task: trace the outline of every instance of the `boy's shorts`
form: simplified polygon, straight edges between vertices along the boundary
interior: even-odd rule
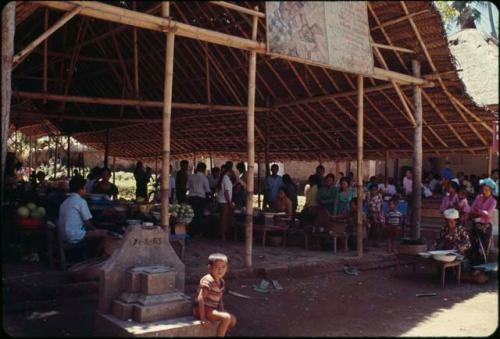
[[[389,236],[394,237],[399,235],[400,231],[399,227],[393,226],[387,226],[386,229],[386,234]]]
[[[205,319],[208,320],[212,317],[212,313],[216,310],[216,308],[210,307],[205,305],[204,309],[205,311]],[[200,311],[199,305],[196,305],[194,308],[194,314],[197,319],[201,319],[200,314],[201,314]]]

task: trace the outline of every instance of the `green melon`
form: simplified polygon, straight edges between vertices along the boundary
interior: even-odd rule
[[[23,218],[27,218],[29,216],[30,212],[30,211],[27,206],[22,206],[18,208],[17,211],[18,216],[22,217]]]
[[[35,210],[37,207],[37,205],[31,202],[27,204],[26,203],[26,207],[31,211]]]

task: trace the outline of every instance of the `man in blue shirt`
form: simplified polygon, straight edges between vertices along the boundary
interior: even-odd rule
[[[91,222],[92,217],[86,201],[83,197],[86,195],[86,180],[79,177],[75,177],[70,180],[70,191],[71,193],[68,198],[64,201],[60,207],[58,226],[64,230],[65,237],[65,241],[70,244],[75,244],[80,242],[85,239],[97,239],[99,242],[97,250],[98,256],[102,252],[105,238],[107,237],[108,231],[96,229]]]
[[[279,188],[284,185],[283,184],[282,177],[278,175],[277,175],[279,168],[278,164],[273,164],[271,167],[271,175],[266,178],[265,183],[265,193],[268,198],[267,200],[266,198],[266,204],[269,204],[269,206],[272,206],[277,197]]]
[[[450,163],[448,160],[445,164],[445,167],[442,173],[442,177],[447,180],[450,181],[453,177],[453,173],[451,169],[450,168]]]

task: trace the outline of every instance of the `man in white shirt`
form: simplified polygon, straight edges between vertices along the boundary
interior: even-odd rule
[[[404,192],[406,197],[409,197],[411,195],[413,186],[412,179],[412,174],[411,170],[407,170],[406,173],[405,177],[403,179],[403,186]]]
[[[232,214],[233,206],[232,197],[233,185],[229,177],[230,167],[223,164],[220,176],[222,176],[222,180],[220,177],[216,185],[216,189],[217,201],[219,206],[220,214],[220,235],[223,242],[226,238],[226,233],[232,223]]]
[[[197,166],[195,173],[189,176],[187,183],[188,197],[188,203],[192,206],[194,213],[194,217],[190,225],[192,230],[190,230],[191,236],[195,236],[200,235],[203,224],[204,211],[207,201],[208,196],[211,192],[208,180],[205,174],[206,169],[206,165],[200,162]]]
[[[79,177],[75,177],[70,180],[70,196],[64,201],[60,207],[58,226],[64,230],[65,236],[65,241],[70,244],[75,244],[88,239],[97,239],[99,242],[96,255],[100,255],[103,249],[104,241],[109,231],[103,230],[96,229],[91,223],[92,215],[89,210],[88,205],[84,197],[86,193],[86,180]]]

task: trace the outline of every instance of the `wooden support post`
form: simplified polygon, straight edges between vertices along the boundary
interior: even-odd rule
[[[11,101],[12,88],[11,86],[12,62],[14,50],[15,16],[16,8],[16,2],[8,2],[3,8],[2,13],[2,43],[1,50],[2,48],[1,69],[1,134],[1,149],[2,179],[5,178],[5,165],[7,153],[7,143],[9,136]],[[1,197],[3,202],[4,189],[1,189]]]
[[[169,182],[170,170],[169,166],[170,160],[170,133],[171,121],[172,99],[173,66],[174,62],[174,50],[175,34],[169,31],[166,35],[166,51],[165,64],[164,83],[163,118],[163,139],[162,162],[161,189],[161,227],[167,232],[169,232]],[[162,2],[162,17],[169,17],[169,2]]]
[[[158,183],[158,155],[156,155],[155,158],[155,182]]]
[[[107,168],[108,166],[109,148],[109,129],[107,129],[106,132],[105,148],[104,159],[104,167]]]
[[[57,163],[58,147],[57,136],[54,136],[55,149],[54,156],[54,179],[56,178],[57,172]]]
[[[114,185],[115,184],[116,168],[116,158],[117,157],[113,156],[113,165],[112,163],[113,169],[113,175],[112,179]]]
[[[357,255],[360,259],[363,254],[363,239],[364,229],[362,214],[363,216],[363,143],[364,139],[363,132],[363,108],[363,99],[364,95],[363,90],[363,76],[359,75],[357,77],[357,87],[358,93],[357,102],[358,106],[357,115],[357,178],[356,182],[357,196]]]
[[[71,150],[70,151],[71,145],[70,140],[70,136],[68,133],[67,140],[67,178],[70,178],[71,174],[70,170],[71,170],[70,166]]]
[[[416,126],[414,136],[413,170],[412,208],[411,233],[413,239],[420,239],[421,207],[421,203],[422,196],[421,192],[422,176],[422,122],[423,118],[421,88],[416,85],[413,88],[413,94]],[[416,60],[412,60],[413,75],[420,76],[420,62]]]
[[[257,152],[257,182],[258,200],[258,207],[260,210],[261,206],[261,160],[261,152]]]
[[[269,112],[266,112],[265,125],[265,132],[264,139],[265,143],[264,158],[265,171],[264,178],[264,185],[265,187],[265,182],[267,178],[270,174],[269,153]],[[267,199],[267,194],[265,194],[265,190],[264,189],[263,204],[263,208],[267,206],[268,202]]]
[[[388,165],[389,159],[389,151],[386,151],[385,154],[385,174],[384,172],[385,177],[385,181],[387,182],[389,174],[388,169],[389,163]]]
[[[44,42],[43,59],[43,92],[47,94],[47,88],[48,68],[48,61],[47,57],[48,51],[48,41],[46,38]],[[49,9],[45,7],[44,27],[44,31],[47,31],[48,27],[49,13]],[[46,105],[47,101],[45,98],[42,102]]]
[[[195,173],[196,167],[196,155],[197,154],[193,153],[193,173]]]
[[[492,172],[493,160],[494,153],[493,151],[493,147],[490,146],[488,149],[488,162],[487,173],[488,177],[491,177]]]
[[[78,6],[69,12],[63,15],[63,17],[56,22],[51,28],[47,30],[16,55],[14,57],[12,61],[12,68],[14,68],[28,56],[39,44],[45,40],[57,30],[61,27],[72,18],[78,14],[82,9],[82,7]]]
[[[34,146],[34,168],[36,172],[38,161],[38,143],[36,138],[35,137]]]
[[[209,153],[210,163],[210,172],[214,166],[213,162],[213,158],[211,153]]]
[[[245,267],[252,267],[253,225],[253,203],[254,181],[255,145],[254,139],[255,137],[254,129],[255,117],[255,94],[256,86],[255,82],[256,76],[256,60],[257,56],[255,51],[251,51],[249,61],[248,95],[247,133],[248,162],[247,181],[246,221],[245,222]],[[258,16],[253,16],[252,35],[252,40],[256,41],[257,37],[258,21]],[[259,10],[257,6],[255,10]]]
[[[207,103],[210,104],[212,100],[211,99],[211,90],[210,71],[210,64],[208,47],[208,43],[205,43],[205,51],[206,71],[206,76],[207,96]]]
[[[137,27],[133,27],[133,44],[134,48],[133,52],[134,60],[134,80],[135,94],[136,98],[139,98],[139,66],[138,61],[139,63],[138,54],[138,42]],[[136,1],[133,1],[133,9],[135,12],[136,8]]]

